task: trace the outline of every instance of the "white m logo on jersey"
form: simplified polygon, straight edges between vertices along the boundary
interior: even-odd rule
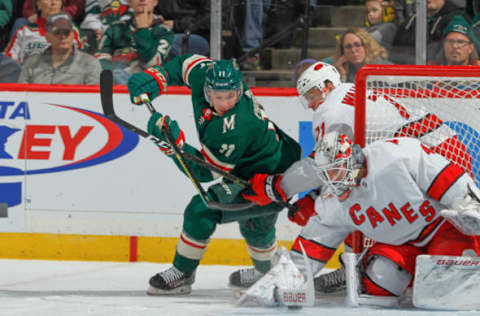
[[[223,121],[223,129],[222,133],[225,134],[227,131],[227,129],[234,130],[235,126],[235,114],[234,114],[229,117],[225,117]]]

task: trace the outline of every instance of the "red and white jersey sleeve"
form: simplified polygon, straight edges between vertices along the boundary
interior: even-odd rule
[[[324,267],[328,260],[332,257],[336,250],[352,230],[345,218],[342,218],[342,213],[339,212],[341,208],[340,202],[336,198],[331,198],[326,201],[328,206],[323,206],[323,200],[319,198],[316,201],[316,210],[320,210],[320,213],[310,218],[305,227],[304,227],[292,246],[291,253],[292,260],[300,270],[305,273],[306,269],[300,244],[301,243],[304,248],[314,275],[320,271]],[[328,207],[328,210],[323,207]]]

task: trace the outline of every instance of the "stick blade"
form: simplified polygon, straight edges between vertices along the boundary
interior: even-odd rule
[[[104,114],[108,116],[114,114],[113,101],[113,75],[111,70],[106,69],[101,72],[100,77],[100,90],[101,102]]]

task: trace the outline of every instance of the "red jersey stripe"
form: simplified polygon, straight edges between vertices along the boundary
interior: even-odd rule
[[[438,217],[437,219],[425,227],[424,228],[416,239],[409,242],[409,243],[414,244],[421,243],[426,239],[431,237],[431,234],[436,232],[437,228],[441,226],[444,222],[444,218],[442,217]]]
[[[205,246],[196,244],[192,242],[187,240],[183,235],[182,233],[180,236],[181,241],[190,246],[196,248],[203,249],[207,247]]]
[[[203,57],[205,58],[200,58],[196,59],[188,65],[185,71],[185,72],[183,80],[185,83],[189,82],[187,81],[189,73],[194,66],[201,62],[210,60],[209,58]]]
[[[303,246],[308,257],[314,260],[326,263],[333,255],[336,249],[325,246],[314,241],[309,240],[302,238],[304,237],[299,236],[295,241],[292,247],[292,250],[297,252],[302,253],[302,251],[299,242],[301,242]]]
[[[395,137],[399,137],[404,136],[409,137],[413,137],[417,138],[429,133],[441,126],[444,123],[438,117],[432,114],[429,114],[423,118],[416,121],[410,123],[402,127],[399,131],[395,133]]]
[[[458,166],[454,164],[450,163],[439,173],[430,186],[427,192],[431,197],[438,201],[440,201],[444,193],[463,175],[464,172],[465,171]]]
[[[209,163],[225,171],[229,172],[234,169],[230,168],[221,165],[217,163],[209,157],[205,150],[203,149],[201,149],[201,152],[203,156],[207,161]]]

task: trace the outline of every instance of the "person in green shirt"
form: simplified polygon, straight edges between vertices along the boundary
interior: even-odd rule
[[[129,77],[134,73],[141,72],[145,69],[154,65],[160,65],[165,62],[171,48],[174,35],[169,26],[164,23],[163,19],[153,13],[154,8],[157,4],[157,0],[148,0],[144,1],[136,0],[129,0],[128,3],[133,13],[127,13],[107,28],[100,39],[98,51],[95,53],[95,57],[100,61],[103,69],[108,69],[112,70],[115,84],[126,84]]]
[[[183,133],[176,121],[157,112],[152,115],[148,122],[148,132],[166,141],[161,128],[166,127],[183,151],[193,154],[213,165],[242,179],[249,179],[256,173],[269,173],[274,175],[283,172],[294,162],[301,158],[301,150],[299,144],[280,129],[267,117],[263,108],[256,100],[242,79],[242,75],[236,63],[232,60],[221,60],[215,61],[203,56],[190,54],[176,57],[162,66],[154,66],[131,76],[128,82],[128,87],[132,103],[142,104],[142,95],[147,94],[152,100],[165,91],[168,85],[187,85],[191,90],[194,119],[201,147],[200,151],[186,143]],[[276,204],[271,204],[264,206],[255,206],[243,211],[225,211],[208,208],[197,193],[191,200],[184,211],[183,230],[178,241],[172,267],[155,275],[150,279],[148,293],[153,295],[172,294],[189,294],[195,278],[195,271],[206,249],[217,224],[238,221],[241,235],[245,238],[248,248],[248,252],[258,273],[265,273],[270,269],[271,261],[277,247],[275,232],[275,225],[278,215],[283,207]],[[225,179],[209,187],[207,194],[213,199],[222,203],[244,203],[248,202],[243,196],[251,192],[240,185]],[[215,180],[215,175],[205,168],[191,164],[194,173],[201,183]],[[164,151],[179,166],[171,148],[166,147]],[[267,181],[274,186],[279,186],[278,177],[272,176]]]

